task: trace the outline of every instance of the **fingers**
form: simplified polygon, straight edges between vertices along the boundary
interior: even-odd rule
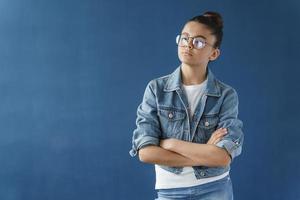
[[[225,128],[219,128],[221,129],[217,129],[212,135],[213,138],[216,139],[217,139],[224,136],[226,133],[227,135],[227,129]]]
[[[217,144],[222,138],[223,137],[220,137],[216,139],[211,143],[213,144]]]
[[[223,137],[223,136],[227,134],[227,129],[225,128],[220,128],[218,129],[214,132],[213,133],[210,138],[207,144],[215,144],[219,142]]]
[[[216,130],[212,135],[216,135],[216,136],[220,135],[225,134],[227,133],[227,129],[225,128],[220,128]]]

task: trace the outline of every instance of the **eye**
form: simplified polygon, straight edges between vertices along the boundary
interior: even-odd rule
[[[200,49],[204,47],[205,45],[205,40],[201,38],[194,38],[193,43],[194,47],[198,49]]]
[[[176,40],[177,45],[182,46],[184,46],[188,44],[189,37],[184,35],[177,35]]]
[[[189,38],[186,36],[181,36],[180,40],[180,44],[183,45],[187,45],[188,43]]]

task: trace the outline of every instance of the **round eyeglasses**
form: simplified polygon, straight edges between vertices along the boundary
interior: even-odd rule
[[[205,47],[205,45],[208,45],[214,48],[214,46],[206,42],[204,38],[203,37],[195,36],[197,37],[190,37],[186,35],[180,34],[178,36],[177,34],[176,40],[176,44],[181,47],[184,47],[189,46],[189,39],[191,38],[192,40],[193,47],[196,49],[201,49]]]

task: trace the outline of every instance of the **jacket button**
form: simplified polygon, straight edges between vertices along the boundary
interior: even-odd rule
[[[205,123],[206,128],[208,125],[209,127],[209,122],[207,120]]]
[[[207,174],[205,172],[201,171],[200,174],[201,176],[205,176]]]
[[[168,116],[171,120],[173,118],[173,114],[171,113],[170,112]]]

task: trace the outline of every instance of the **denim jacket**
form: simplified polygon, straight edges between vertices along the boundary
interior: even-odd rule
[[[207,67],[207,85],[204,94],[199,101],[195,110],[194,115],[190,118],[188,114],[189,105],[185,94],[182,88],[181,65],[172,73],[162,77],[151,80],[148,84],[145,90],[142,103],[138,106],[137,111],[136,128],[133,132],[132,144],[132,148],[129,153],[132,157],[136,155],[139,149],[149,145],[155,145],[159,147],[160,139],[174,138],[186,141],[205,144],[209,139],[212,133],[217,129],[221,127],[227,128],[227,134],[215,145],[227,150],[232,159],[241,154],[244,137],[242,130],[243,125],[242,121],[238,119],[238,97],[236,91],[231,87],[216,79],[210,69]],[[230,170],[230,166],[222,167],[193,166],[194,172],[197,179],[206,178],[219,175]],[[182,171],[182,167],[160,166],[171,173],[180,174]]]

